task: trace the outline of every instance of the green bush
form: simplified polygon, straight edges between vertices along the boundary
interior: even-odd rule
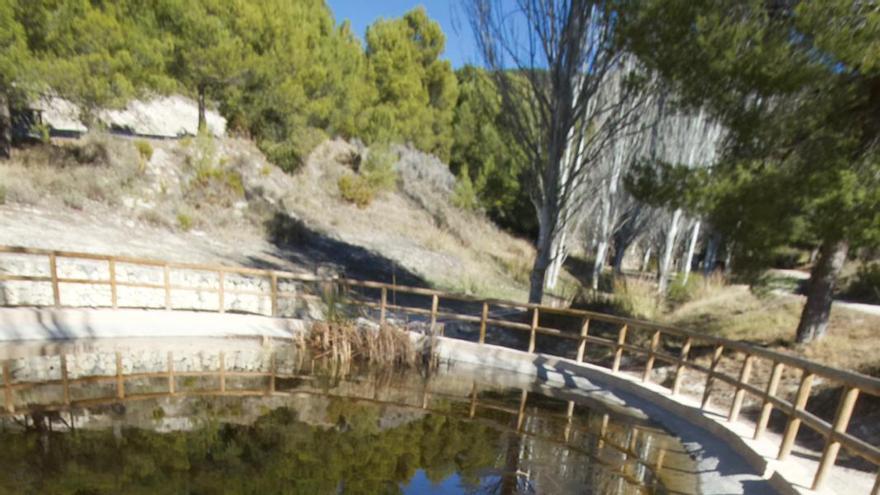
[[[396,190],[397,185],[398,176],[394,168],[396,158],[386,145],[379,145],[371,148],[361,172],[363,176],[375,192]]]
[[[209,188],[213,186],[219,186],[220,189],[225,189],[232,193],[233,196],[238,197],[244,196],[244,188],[242,178],[240,173],[231,169],[216,167],[206,167],[197,170],[193,185],[199,186],[205,188]]]
[[[666,302],[672,306],[678,306],[693,300],[695,294],[697,290],[697,283],[695,274],[691,274],[685,283],[682,274],[677,274],[674,279],[670,281],[666,294]]]
[[[376,146],[370,150],[366,162],[360,169],[360,175],[348,174],[340,177],[337,184],[341,195],[345,200],[354,203],[360,208],[366,208],[380,192],[396,190],[398,177],[397,173],[394,169],[395,155],[385,146]]]
[[[35,124],[33,127],[33,132],[39,136],[41,143],[46,144],[50,144],[51,140],[51,129],[49,125],[45,124]]]
[[[474,186],[468,174],[466,166],[462,171],[455,187],[452,198],[452,204],[458,208],[471,211],[476,210],[478,206],[478,200]]]
[[[261,150],[272,163],[288,173],[294,173],[303,165],[311,152],[328,137],[322,130],[310,127],[305,127],[295,132],[287,139],[278,141],[269,139],[259,140],[258,145]]]
[[[179,228],[184,231],[188,231],[192,229],[194,222],[191,216],[185,213],[178,213],[177,218]]]
[[[144,161],[148,161],[153,157],[154,150],[151,144],[148,141],[140,139],[142,140],[135,140],[134,144],[139,154]]]
[[[365,208],[371,203],[375,196],[375,190],[363,176],[358,175],[348,174],[339,178],[338,183],[339,190],[341,195],[345,200],[355,204],[360,208]]]
[[[880,304],[880,262],[875,262],[862,265],[859,269],[854,278],[842,295],[848,299],[871,304]]]

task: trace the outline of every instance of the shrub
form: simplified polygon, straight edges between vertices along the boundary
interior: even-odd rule
[[[237,171],[224,165],[229,161],[223,157],[217,160],[217,151],[215,142],[210,135],[199,135],[195,140],[194,150],[186,155],[186,163],[194,169],[194,175],[187,185],[185,195],[190,204],[231,206],[233,202],[244,196],[245,191],[241,174]]]
[[[45,124],[35,124],[32,131],[38,135],[41,143],[45,144],[49,144],[51,141],[51,129],[49,125]]]
[[[328,137],[322,130],[310,127],[305,127],[294,132],[289,138],[282,140],[263,139],[258,142],[258,146],[271,162],[288,173],[294,173],[303,165],[311,152]]]
[[[340,177],[338,181],[338,187],[341,195],[345,200],[355,204],[360,208],[365,208],[371,203],[375,196],[375,191],[364,177],[358,175],[348,174]]]
[[[0,184],[0,205],[2,205],[6,203],[7,190],[5,185]]]
[[[666,295],[666,302],[673,307],[678,306],[693,300],[697,292],[699,283],[698,278],[703,278],[692,272],[687,281],[684,281],[683,274],[679,273],[675,277],[669,284]]]
[[[844,297],[858,301],[871,304],[880,304],[880,262],[874,262],[865,264],[861,266],[852,281],[843,293]]]
[[[452,204],[458,208],[471,211],[477,209],[478,205],[478,201],[475,189],[465,166],[460,177],[456,184],[452,197]]]
[[[154,150],[151,144],[148,141],[140,139],[142,140],[135,140],[134,144],[139,154],[143,160],[148,162],[153,156]]]
[[[395,155],[385,146],[376,146],[370,150],[365,164],[361,167],[360,174],[356,175],[350,174],[344,175],[339,179],[337,184],[341,195],[345,200],[354,203],[360,208],[366,208],[380,192],[395,190],[397,186],[398,175],[394,169]]]
[[[100,139],[94,138],[90,138],[86,143],[73,149],[73,159],[79,164],[103,165],[109,163],[110,154],[108,148],[107,143]]]
[[[184,231],[188,231],[192,229],[193,225],[193,220],[191,216],[185,213],[178,213],[177,218],[179,228]]]
[[[369,184],[375,192],[396,190],[397,185],[398,176],[394,168],[395,158],[394,153],[390,151],[388,147],[384,145],[373,146],[368,155],[366,162],[362,169],[362,174]]]

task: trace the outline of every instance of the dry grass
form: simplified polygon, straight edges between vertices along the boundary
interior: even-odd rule
[[[384,367],[416,367],[419,362],[419,356],[407,332],[385,324],[375,328],[357,325],[349,321],[339,321],[335,322],[317,322],[313,323],[305,340],[305,346],[314,356],[314,360],[327,360],[343,368],[358,360],[373,366]]]
[[[839,307],[833,307],[828,334],[822,340],[808,345],[798,345],[794,343],[795,332],[803,305],[803,299],[797,296],[775,295],[755,296],[746,285],[730,285],[714,289],[707,295],[684,304],[670,313],[662,315],[660,319],[675,326],[731,339],[747,341],[755,344],[793,353],[832,366],[880,376],[880,339],[876,339],[876,330],[880,325],[880,316],[870,315]]]
[[[401,185],[400,190],[379,196],[366,207],[360,208],[346,201],[339,195],[338,182],[343,175],[353,173],[349,164],[355,147],[340,140],[326,142],[317,148],[301,171],[292,178],[293,184],[284,203],[313,229],[328,233],[344,241],[379,253],[420,276],[438,288],[492,297],[524,299],[527,292],[527,277],[523,277],[523,266],[530,266],[535,252],[529,242],[514,237],[500,230],[482,215],[454,207],[451,202],[454,181],[445,165],[412,151],[400,152],[407,165],[398,169]]]
[[[134,148],[102,134],[93,134],[85,137],[78,142],[61,145],[43,144],[15,151],[13,158],[0,167],[0,181],[5,185],[7,201],[30,205],[65,206],[80,210],[89,202],[115,206],[119,205],[123,195],[137,188],[143,180],[139,156]]]
[[[101,216],[107,215],[174,230],[198,229],[222,234],[248,227],[262,231],[262,218],[256,219],[258,209],[242,208],[248,191],[256,188],[261,192],[284,187],[273,184],[282,173],[272,166],[267,174],[265,160],[248,141],[232,139],[192,138],[177,140],[135,140],[108,134],[95,133],[76,139],[59,139],[54,142],[15,150],[12,159],[0,164],[0,182],[5,187],[7,203],[39,207],[48,210],[66,209]],[[271,201],[265,201],[259,205],[272,205]]]

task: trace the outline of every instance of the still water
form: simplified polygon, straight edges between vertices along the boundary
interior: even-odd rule
[[[692,464],[678,440],[639,413],[601,396],[586,396],[524,382],[522,377],[498,376],[479,370],[443,366],[429,375],[415,370],[388,372],[331,369],[291,347],[248,341],[98,342],[73,346],[0,347],[3,376],[3,409],[0,415],[0,494],[336,494],[389,494],[528,493],[575,494],[697,493]]]

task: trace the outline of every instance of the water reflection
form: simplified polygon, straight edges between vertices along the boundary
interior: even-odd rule
[[[56,352],[21,353],[3,361],[4,409],[0,422],[0,491],[7,493],[494,493],[696,493],[691,463],[678,442],[637,413],[610,402],[518,382],[516,377],[488,375],[480,370],[441,368],[429,378],[416,371],[398,372],[353,371],[343,376],[291,347],[236,341],[60,349]]]

